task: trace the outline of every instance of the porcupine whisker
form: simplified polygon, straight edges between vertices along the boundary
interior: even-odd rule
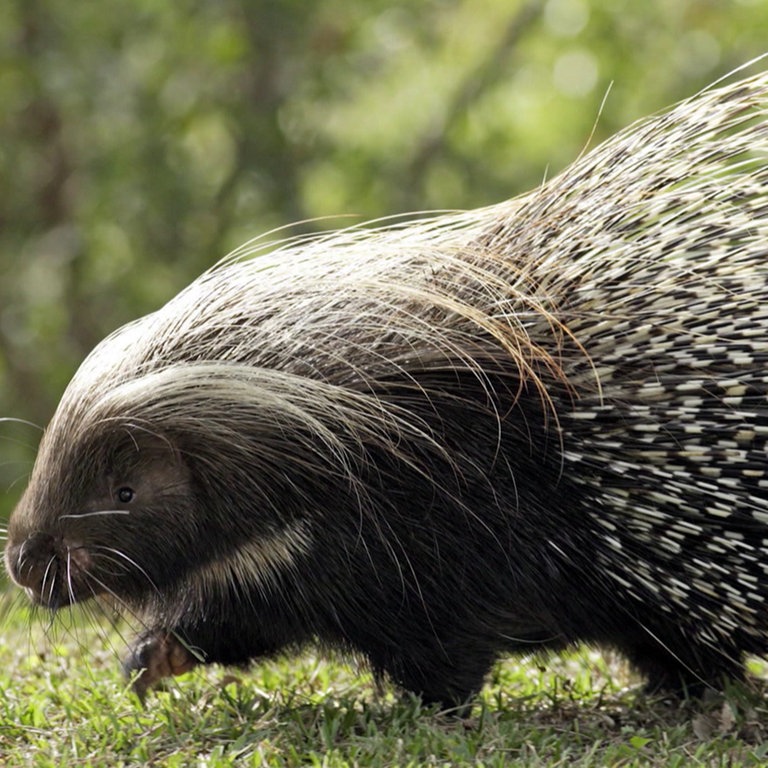
[[[14,423],[32,427],[42,433],[45,429],[43,427],[35,423],[21,418],[11,417],[0,417],[0,423]]]
[[[41,596],[45,594],[47,584],[47,593],[48,595],[47,606],[54,606],[54,591],[59,569],[56,555],[52,555],[48,561],[41,581],[40,590]]]
[[[115,606],[119,606],[121,613],[121,618],[124,620],[128,617],[135,620],[139,627],[143,630],[149,629],[148,625],[143,621],[140,614],[129,603],[124,600],[110,587],[91,573],[88,578],[102,591],[94,589],[93,592],[94,597],[105,595],[114,602]],[[113,629],[119,632],[116,626],[115,622],[110,622]],[[136,627],[132,627],[132,631],[136,632]]]
[[[131,514],[129,510],[100,510],[81,513],[60,515],[60,519],[78,519],[92,517],[115,515],[129,515]]]
[[[106,553],[106,547],[99,550],[90,551],[94,561],[94,567],[98,569],[98,572],[103,574],[108,577],[118,577],[123,576],[130,571],[123,560],[120,560],[111,555]],[[110,568],[109,563],[112,567]]]
[[[67,548],[66,552],[65,569],[65,575],[66,587],[70,603],[74,604],[77,600],[76,594],[72,582],[72,557],[70,548]]]
[[[74,621],[72,635],[79,648],[86,648],[87,642],[87,634],[83,637],[86,628],[94,630],[98,637],[109,647],[113,650],[117,650],[110,640],[109,633],[103,625],[101,620],[106,612],[100,608],[97,598],[97,593],[92,588],[90,583],[86,581],[86,586],[90,592],[92,599],[82,603],[80,610],[82,611],[85,620],[83,630],[78,623]],[[120,636],[120,641],[123,642],[124,638]]]
[[[161,592],[158,587],[154,582],[147,571],[134,559],[119,550],[115,548],[103,546],[91,547],[94,553],[104,557],[118,564],[122,561],[127,564],[137,572],[142,575],[155,593]]]
[[[110,632],[105,632],[104,636],[111,650],[118,656],[123,655],[125,647],[129,646],[133,637],[143,632],[147,632],[153,629],[142,620],[141,615],[131,608],[115,599],[110,612],[102,607],[98,618],[105,617],[111,631],[120,643],[115,643]],[[94,621],[95,626],[100,627],[100,623],[95,616]]]
[[[30,473],[26,472],[13,479],[7,487],[7,491],[9,492],[15,488],[18,483],[24,480],[29,478],[29,474]]]
[[[46,617],[43,632],[46,637],[51,637],[58,626],[56,621],[58,613],[50,609],[46,611]]]
[[[132,633],[148,630],[147,626],[132,606],[123,600],[110,589],[108,585],[102,582],[90,572],[84,574],[86,578],[85,584],[91,593],[93,600],[81,604],[90,625],[98,631],[103,640],[116,650],[109,633],[104,631],[100,621],[102,617],[107,619],[110,628],[117,636],[121,642],[126,643],[127,639],[117,620],[116,610],[119,605],[120,610],[119,621],[127,623]],[[66,625],[61,622],[54,623],[54,618],[60,614],[51,614],[51,620],[47,633],[55,626],[62,628],[71,636],[70,626],[77,629],[77,624],[70,624]],[[84,647],[78,636],[73,636],[80,647]],[[102,601],[106,599],[113,602],[106,604]]]
[[[17,566],[20,574],[25,574],[28,578],[33,572],[35,565],[28,553],[28,549],[25,543],[20,549],[17,556]]]
[[[46,626],[44,632],[46,637],[58,642],[61,637],[71,638],[78,648],[83,649],[87,648],[87,638],[83,637],[80,622],[76,621],[72,615],[65,615],[60,612],[49,611]],[[83,603],[80,609],[88,625],[99,631],[97,633],[104,641],[109,642],[109,636],[101,630],[99,618],[102,613],[95,610],[96,602]]]

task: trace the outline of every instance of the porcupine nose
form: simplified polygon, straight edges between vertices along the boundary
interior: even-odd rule
[[[5,557],[7,570],[14,582],[28,591],[32,597],[39,600],[47,574],[53,569],[55,554],[54,538],[50,535],[45,533],[34,533],[19,543],[10,543],[6,549]]]

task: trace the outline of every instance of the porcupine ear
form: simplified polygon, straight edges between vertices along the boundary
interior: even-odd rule
[[[102,467],[96,468],[114,484],[136,480],[141,477],[153,487],[159,489],[171,484],[177,485],[190,483],[191,477],[188,464],[179,445],[170,436],[161,434],[144,426],[135,423],[111,424],[102,434]]]

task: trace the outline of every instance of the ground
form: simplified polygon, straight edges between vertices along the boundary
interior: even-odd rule
[[[643,696],[641,683],[618,657],[583,648],[548,660],[522,659],[501,661],[468,717],[461,719],[421,708],[418,702],[391,689],[377,690],[369,674],[335,659],[323,659],[311,653],[261,664],[250,670],[200,669],[173,681],[162,691],[151,693],[143,707],[121,676],[119,658],[126,644],[125,628],[88,615],[63,615],[52,624],[44,614],[30,615],[18,598],[6,599],[0,636],[0,766],[9,766],[272,766],[539,766],[756,766],[768,763],[766,688],[767,666],[752,662],[753,683],[700,702],[669,702]]]

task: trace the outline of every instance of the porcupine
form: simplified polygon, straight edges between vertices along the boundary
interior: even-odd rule
[[[656,690],[698,689],[743,676],[744,656],[768,652],[768,479],[766,473],[768,322],[768,73],[708,90],[620,133],[526,196],[475,211],[289,241],[267,254],[247,247],[204,274],[162,309],[117,331],[98,346],[73,377],[43,438],[29,484],[10,521],[5,559],[10,574],[37,602],[52,609],[103,595],[143,622],[126,667],[142,673],[140,689],[201,662],[240,664],[312,643],[366,659],[374,673],[433,702],[462,703],[479,690],[494,660],[502,654],[558,649],[579,641],[620,650]]]

